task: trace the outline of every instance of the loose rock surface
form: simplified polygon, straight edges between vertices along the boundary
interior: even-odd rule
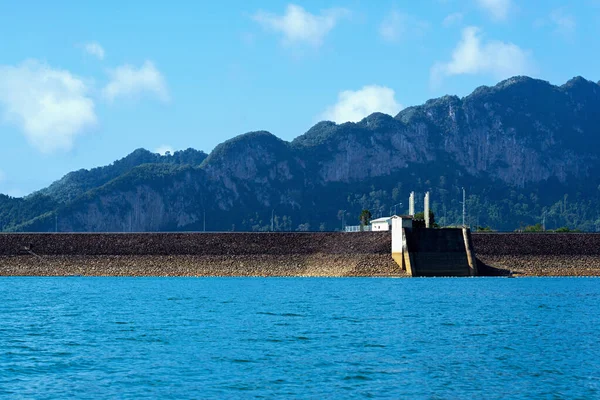
[[[333,277],[354,276],[406,276],[391,258],[391,235],[387,232],[364,232],[360,233],[152,233],[130,234],[0,234],[0,276],[66,276],[71,275],[94,276],[329,276]],[[473,234],[473,243],[481,275],[564,276],[600,276],[600,234],[493,234]]]
[[[0,235],[0,275],[41,276],[60,276],[71,275],[94,276],[406,276],[390,256],[391,236],[387,233],[356,233],[189,233],[107,234],[28,234]]]
[[[524,276],[600,276],[600,234],[582,233],[567,233],[563,234],[555,233],[473,233],[472,238],[476,254],[480,267],[480,272],[486,274],[486,266],[494,274],[500,273]]]

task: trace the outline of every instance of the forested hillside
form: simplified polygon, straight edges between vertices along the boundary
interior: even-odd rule
[[[468,225],[510,231],[544,221],[549,230],[564,226],[587,231],[600,231],[600,85],[578,77],[561,86],[525,77],[514,77],[491,87],[480,87],[467,97],[446,96],[404,110],[394,117],[376,113],[357,123],[321,122],[291,142],[286,142],[267,132],[254,132],[238,136],[218,146],[209,154],[190,149],[163,156],[140,149],[109,166],[73,172],[48,187],[23,199],[0,196],[0,227],[5,231],[116,231],[203,230],[217,231],[306,230],[338,230],[345,224],[357,224],[361,209],[370,209],[374,216],[406,212],[409,191],[417,191],[419,204],[425,191],[431,191],[432,207],[439,225],[456,225],[462,222],[462,187],[467,191]]]

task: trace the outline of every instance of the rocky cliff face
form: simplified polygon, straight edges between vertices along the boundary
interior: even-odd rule
[[[596,143],[596,132],[600,122],[600,114],[591,110],[600,110],[600,86],[578,77],[560,87],[555,87],[546,82],[524,77],[515,77],[502,82],[492,88],[482,87],[463,99],[449,96],[429,101],[423,106],[409,108],[401,112],[396,118],[410,125],[420,122],[429,125],[427,133],[440,151],[447,153],[471,174],[485,173],[508,184],[522,187],[529,182],[537,183],[554,177],[563,183],[569,176],[584,177],[589,171],[590,165],[598,160],[598,151],[590,151],[588,144]]]
[[[461,187],[465,186],[482,195],[471,201],[478,207],[477,221],[516,226],[518,217],[533,222],[559,199],[563,205],[554,211],[563,218],[571,212],[564,195],[579,196],[577,201],[587,201],[590,209],[598,197],[596,173],[599,169],[600,85],[578,77],[561,86],[525,77],[514,77],[491,87],[480,87],[467,97],[446,96],[404,110],[394,117],[376,113],[357,123],[336,124],[323,121],[289,144],[266,132],[255,132],[239,136],[220,145],[209,155],[191,149],[164,157],[140,150],[108,167],[74,172],[35,195],[40,206],[36,215],[29,202],[28,212],[4,212],[14,219],[1,225],[16,230],[53,230],[58,212],[60,230],[87,231],[131,231],[200,229],[208,212],[211,229],[293,229],[300,224],[310,224],[314,230],[320,225],[338,226],[340,210],[386,209],[405,198],[410,190],[432,190],[437,201],[438,216],[443,208],[447,224],[452,222]],[[10,211],[26,205],[7,200],[0,204],[10,204]],[[596,219],[600,217],[594,214],[584,218]]]

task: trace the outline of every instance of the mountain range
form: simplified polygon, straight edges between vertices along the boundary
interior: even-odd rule
[[[462,188],[465,192],[468,225],[509,231],[542,222],[549,228],[567,227],[589,231],[600,231],[600,84],[577,76],[561,86],[528,77],[512,77],[492,87],[482,86],[466,97],[446,96],[402,110],[396,117],[376,112],[357,123],[321,122],[289,143],[265,131],[244,134],[220,144],[209,154],[192,149],[161,155],[139,149],[108,166],[72,172],[47,187],[21,199],[0,195],[0,229],[4,231],[73,231],[77,232],[182,231],[267,231],[339,230],[345,224],[357,224],[361,210],[370,209],[374,217],[407,212],[409,192],[416,191],[419,208],[424,191],[431,191],[432,208],[440,225],[448,226],[462,224]]]

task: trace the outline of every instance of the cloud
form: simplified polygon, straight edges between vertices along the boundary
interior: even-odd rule
[[[420,20],[413,16],[393,10],[382,22],[379,27],[379,35],[385,40],[391,42],[397,42],[409,36],[421,36],[429,27],[428,23]]]
[[[21,129],[31,144],[42,152],[48,153],[60,150],[70,150],[76,137],[82,133],[88,128],[96,124],[97,120],[94,101],[88,96],[89,89],[84,81],[65,70],[55,69],[44,63],[34,60],[28,60],[16,66],[0,65],[0,110],[5,121],[15,124]]]
[[[265,29],[282,35],[282,40],[284,45],[302,44],[303,43],[318,47],[322,45],[325,37],[335,26],[341,18],[349,14],[349,10],[337,8],[323,10],[320,15],[315,15],[308,12],[300,6],[292,4],[288,4],[285,14],[281,15],[260,11],[253,15],[252,19],[258,23]]]
[[[535,67],[530,52],[522,49],[515,44],[498,41],[491,41],[483,42],[480,29],[473,27],[468,27],[462,30],[462,37],[453,52],[451,61],[444,63],[436,63],[431,70],[431,81],[434,86],[438,85],[444,77],[456,75],[475,74],[487,74],[499,79],[535,72]]]
[[[509,12],[512,7],[511,0],[476,0],[480,7],[484,9],[494,20],[505,20],[508,16]]]
[[[462,22],[464,15],[459,12],[455,12],[457,13],[453,13],[446,16],[443,21],[442,24],[444,27],[448,27],[459,24]]]
[[[554,33],[563,37],[566,39],[572,39],[576,31],[577,23],[574,16],[566,11],[564,7],[562,8],[555,9],[546,17],[537,19],[533,24],[535,28],[546,28],[550,27]]]
[[[560,8],[553,11],[550,15],[550,20],[555,28],[555,32],[561,35],[568,37],[572,36],[575,32],[576,28],[576,22],[575,17],[567,13],[564,8]]]
[[[357,91],[348,90],[340,92],[338,96],[338,102],[334,105],[330,107],[322,114],[321,119],[333,121],[337,123],[352,122],[357,122],[369,115],[375,112],[381,112],[391,115],[395,115],[404,107],[395,100],[395,91],[386,87],[374,85],[369,85]]]
[[[148,93],[155,96],[162,101],[169,101],[169,95],[164,77],[151,61],[146,61],[141,67],[137,68],[128,64],[123,65],[109,71],[110,78],[109,82],[102,91],[103,96],[110,101],[114,101],[116,98],[123,97],[130,98],[142,95]]]
[[[171,154],[175,153],[174,152],[174,148],[168,145],[162,145],[155,149],[154,152],[164,156],[168,151]]]
[[[84,45],[84,48],[85,52],[89,54],[94,56],[100,60],[103,60],[105,56],[105,52],[103,48],[99,43],[95,42],[89,42]]]

